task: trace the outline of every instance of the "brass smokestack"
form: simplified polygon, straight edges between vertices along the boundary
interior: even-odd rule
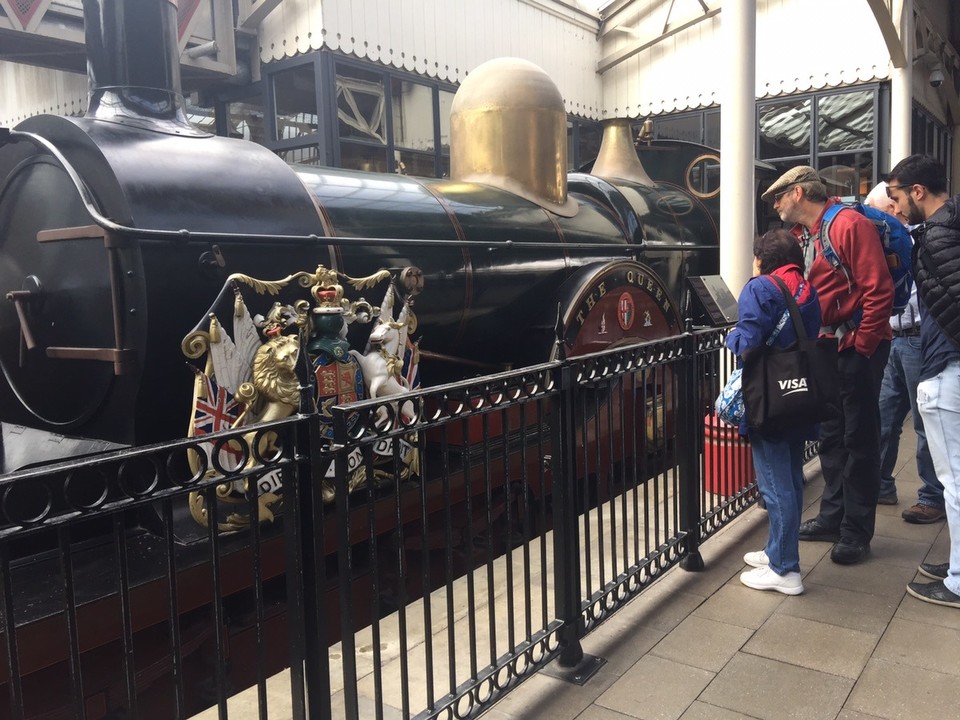
[[[491,185],[520,196],[558,215],[571,218],[579,208],[575,200],[567,197],[567,142],[566,115],[560,92],[547,73],[533,63],[517,58],[499,58],[482,64],[469,74],[457,92],[451,110],[451,177],[455,180]]]
[[[604,178],[629,180],[645,186],[653,187],[654,183],[645,170],[637,154],[632,137],[631,122],[630,118],[619,118],[604,121],[601,146],[592,170],[593,175]]]

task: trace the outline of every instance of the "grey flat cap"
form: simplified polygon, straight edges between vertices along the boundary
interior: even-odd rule
[[[807,166],[797,166],[788,170],[779,178],[762,194],[761,199],[766,202],[772,201],[774,195],[794,184],[812,181],[822,182],[818,173],[813,167]]]

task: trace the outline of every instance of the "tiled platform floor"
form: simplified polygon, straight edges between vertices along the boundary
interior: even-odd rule
[[[900,512],[916,502],[915,435],[906,425],[897,473],[899,506],[880,506],[871,557],[864,564],[843,567],[830,562],[828,543],[801,543],[801,563],[807,593],[794,597],[750,590],[738,582],[744,552],[762,548],[767,534],[765,511],[755,507],[703,545],[705,571],[691,574],[676,568],[583,640],[584,652],[603,657],[607,664],[582,688],[540,673],[522,684],[484,714],[484,720],[548,719],[553,720],[732,720],[736,718],[835,720],[899,719],[904,720],[938,720],[960,717],[960,611],[920,602],[905,593],[905,585],[916,578],[916,567],[922,561],[946,562],[949,539],[946,524],[910,525],[901,520]],[[807,464],[806,519],[815,514],[823,482],[817,460]]]

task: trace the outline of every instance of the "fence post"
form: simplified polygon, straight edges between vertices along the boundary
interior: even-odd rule
[[[311,372],[300,385],[300,419],[294,427],[296,455],[296,498],[289,508],[289,521],[296,538],[287,537],[287,576],[288,632],[294,653],[293,661],[302,661],[302,668],[291,665],[291,700],[294,719],[307,718],[314,720],[330,717],[330,663],[327,650],[325,587],[324,552],[324,507],[320,489],[324,478],[326,450],[320,430],[320,417],[313,406],[317,390]]]
[[[699,571],[705,567],[699,549],[701,541],[700,512],[701,467],[703,410],[704,405],[702,394],[703,380],[697,350],[697,336],[687,331],[682,341],[683,351],[677,374],[679,405],[677,409],[677,438],[676,443],[678,482],[678,498],[680,513],[680,529],[684,536],[683,542],[684,554],[679,564],[682,568],[689,571]]]
[[[576,382],[569,363],[561,358],[561,363],[556,370],[558,394],[553,401],[552,413],[551,461],[553,480],[553,536],[556,614],[562,624],[558,634],[560,644],[559,667],[549,666],[544,670],[545,674],[582,685],[605,663],[604,659],[584,654],[580,640],[585,631],[581,606],[581,576],[576,483],[576,455],[577,441],[575,403]]]

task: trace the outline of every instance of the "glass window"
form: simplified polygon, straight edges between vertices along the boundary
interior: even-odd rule
[[[704,144],[710,147],[720,149],[720,111],[705,112],[704,125]]]
[[[276,112],[276,140],[296,138],[317,132],[318,124],[316,89],[313,62],[276,73],[273,77]]]
[[[874,92],[871,90],[824,96],[818,99],[818,148],[820,152],[841,151],[873,147],[874,140],[875,117],[873,104]]]
[[[353,67],[338,64],[336,74],[336,99],[339,137],[360,139],[386,144],[385,98],[383,77],[381,73],[367,71]]]
[[[404,150],[395,150],[395,164],[396,172],[400,174],[423,177],[435,177],[435,155],[432,153],[423,153]]]
[[[191,124],[201,130],[212,134],[216,134],[216,121],[214,108],[201,107],[193,104],[188,101],[186,108],[187,117]]]
[[[393,78],[391,82],[391,106],[393,126],[393,138],[395,146],[424,151],[434,151],[434,113],[432,88],[426,85]]]
[[[318,166],[323,165],[317,145],[310,145],[302,147],[278,151],[277,153],[285,162]]]
[[[450,118],[453,100],[455,93],[443,90],[439,90],[440,142],[441,148],[443,152],[449,153],[450,141]]]
[[[811,99],[798,99],[761,106],[758,111],[759,133],[759,154],[762,159],[810,154],[811,127]]]
[[[586,165],[592,165],[598,155],[602,137],[602,128],[599,123],[577,120],[567,120],[567,172],[578,172]]]
[[[931,155],[943,164],[948,174],[949,182],[952,154],[952,139],[949,131],[923,108],[915,104],[913,108],[912,129],[912,152]]]
[[[386,149],[365,144],[346,142],[341,142],[340,147],[341,158],[340,167],[371,172],[387,172],[387,160]]]
[[[579,164],[595,160],[598,154],[602,138],[602,129],[600,124],[594,123],[581,122],[579,129],[579,142],[577,150],[578,154],[577,159]]]
[[[226,107],[229,137],[240,138],[261,144],[265,142],[265,131],[262,101],[259,99],[228,103]]]
[[[872,149],[865,152],[826,156],[820,157],[817,168],[826,186],[828,194],[832,196],[862,198],[871,190],[874,173],[874,167]]]
[[[680,140],[701,143],[702,131],[700,113],[696,113],[655,119],[654,124],[654,139],[667,139]]]
[[[705,154],[694,159],[688,168],[686,181],[688,189],[699,197],[708,198],[719,194],[720,188],[720,157],[713,154]]]

